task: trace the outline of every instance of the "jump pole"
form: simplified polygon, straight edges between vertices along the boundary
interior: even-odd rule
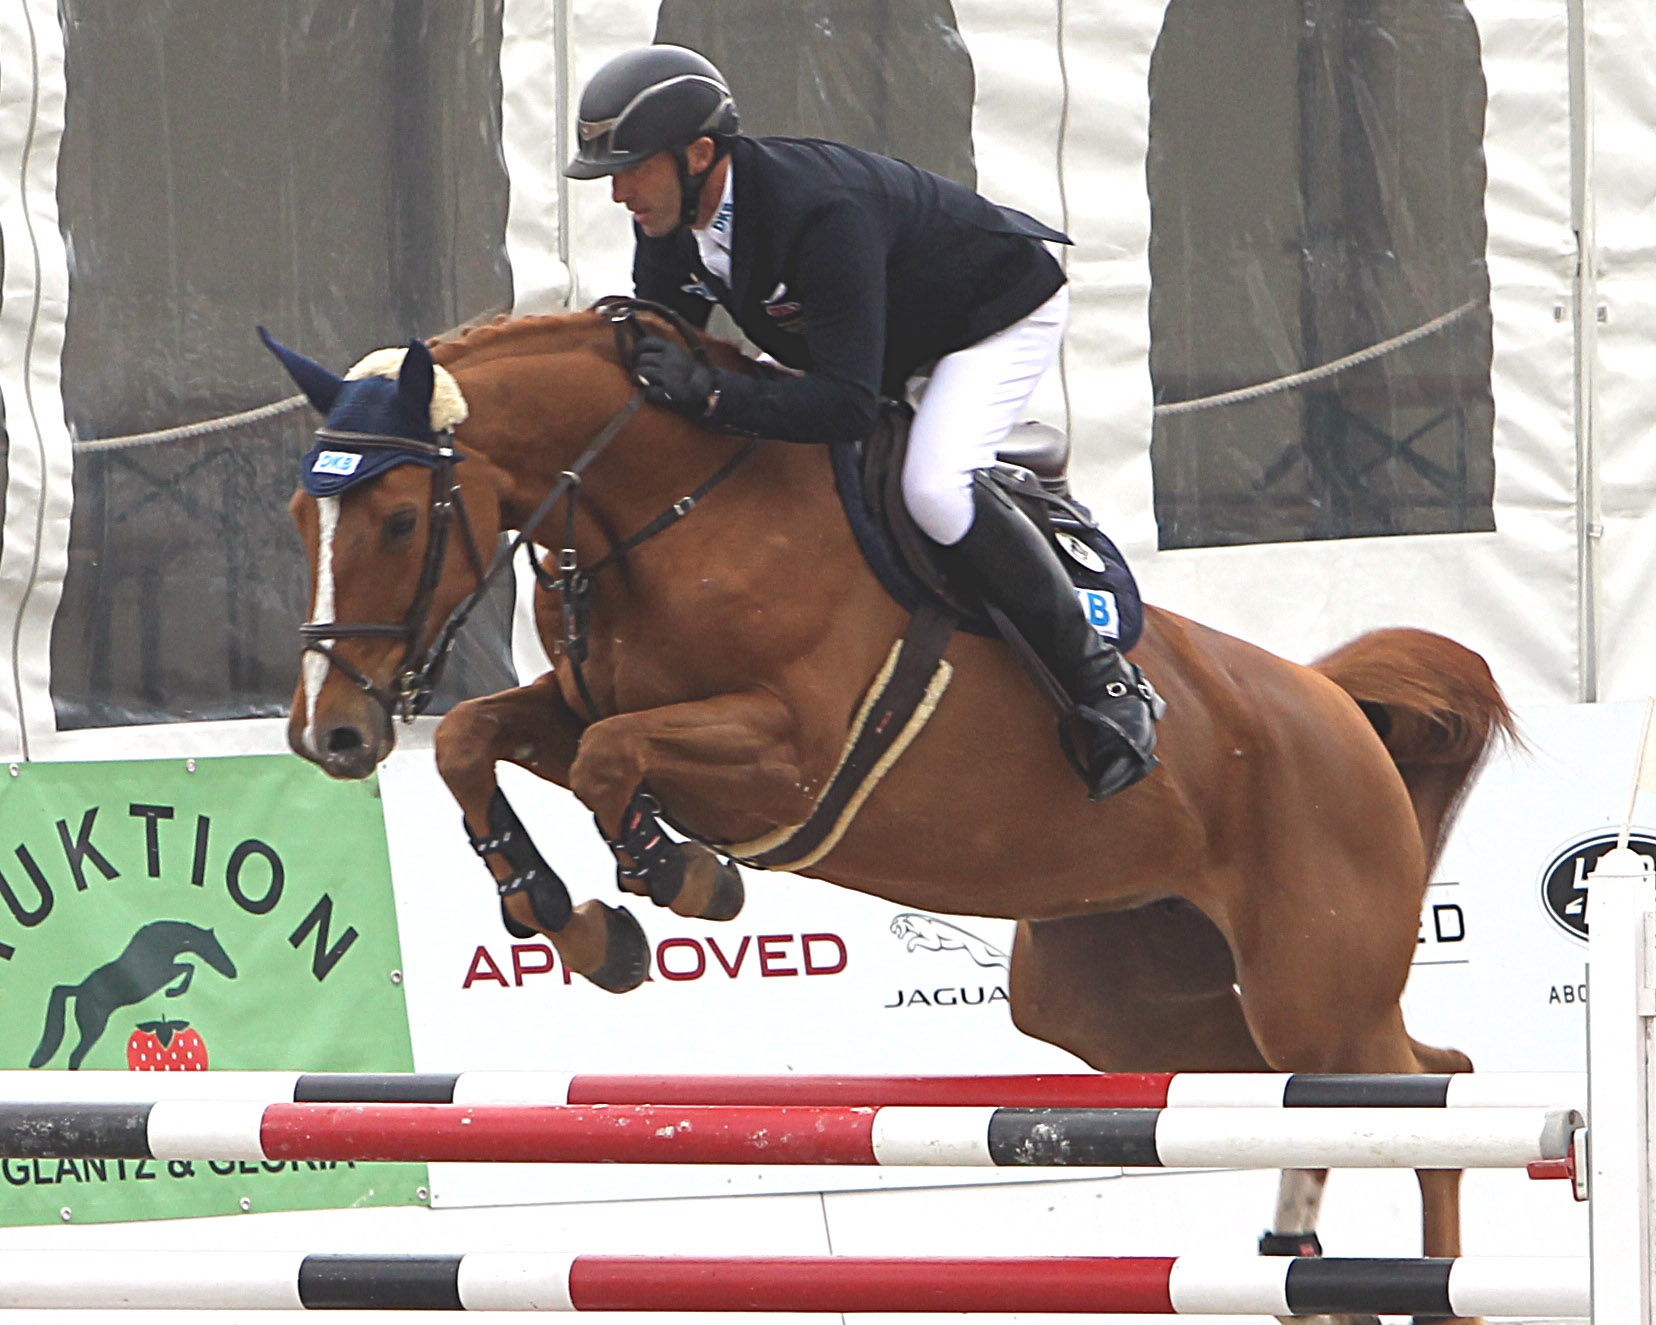
[[[1083,1110],[892,1106],[884,1108],[713,1106],[332,1105],[180,1100],[143,1105],[0,1104],[0,1156],[15,1159],[105,1159],[462,1162],[647,1163],[1045,1167],[1402,1168],[1515,1168],[1568,1157],[1582,1116],[1568,1109],[1237,1109]]]
[[[1581,1316],[1588,1310],[1588,1266],[1584,1258],[1357,1259],[1248,1257],[1098,1258],[645,1257],[488,1252],[454,1256],[307,1255],[295,1252],[102,1252],[60,1251],[0,1252],[0,1308],[293,1310],[298,1309],[581,1311],[951,1312],[1228,1315],[1372,1312],[1383,1314]]]
[[[690,1075],[575,1074],[537,1071],[474,1071],[458,1073],[341,1074],[264,1071],[152,1072],[0,1070],[0,1101],[143,1103],[175,1098],[257,1100],[293,1103],[364,1103],[907,1106],[1011,1106],[1061,1108],[1268,1107],[1299,1108],[1366,1107],[1402,1108],[1485,1107],[1585,1108],[1587,1092],[1585,1073],[1473,1073],[1408,1075],[1213,1073],[1048,1074],[971,1076]]]

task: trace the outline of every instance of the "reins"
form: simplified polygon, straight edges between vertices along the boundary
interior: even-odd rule
[[[448,431],[436,442],[320,429],[316,436],[358,447],[392,447],[433,457],[430,533],[415,596],[401,623],[315,622],[301,625],[302,652],[319,652],[392,715],[408,722],[428,708],[460,630],[522,547],[540,589],[560,593],[563,649],[572,666],[577,690],[590,722],[600,716],[584,674],[593,576],[682,519],[751,455],[762,439],[753,438],[704,482],[586,568],[579,567],[574,532],[583,473],[624,429],[645,400],[641,388],[635,390],[554,485],[516,534],[485,566],[453,472],[458,458]],[[445,562],[449,531],[456,517],[478,584],[452,612],[429,649],[417,648]],[[706,363],[706,349],[696,329],[670,308],[623,297],[609,297],[592,306],[613,325],[622,366],[630,365],[634,348],[645,332],[637,317],[640,311],[658,316],[673,326],[696,356]],[[405,648],[392,689],[382,688],[329,644],[331,640],[386,637],[404,639]],[[532,535],[562,499],[568,499],[564,541],[558,557],[559,575],[553,578],[534,558]]]
[[[578,485],[570,488],[564,545],[559,555],[560,576],[553,578],[531,557],[529,562],[541,589],[560,593],[563,653],[571,664],[577,691],[589,722],[597,720],[600,715],[584,675],[584,663],[588,654],[588,632],[593,577],[629,552],[684,518],[706,495],[731,475],[755,450],[762,440],[755,437],[698,487],[632,535],[612,547],[604,556],[585,569],[578,566],[574,540]]]

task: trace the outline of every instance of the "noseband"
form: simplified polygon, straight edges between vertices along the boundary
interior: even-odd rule
[[[756,438],[702,486],[583,572],[577,567],[573,543],[575,503],[584,470],[606,449],[644,402],[642,390],[635,390],[554,486],[512,540],[497,553],[486,569],[454,473],[459,454],[452,445],[452,431],[446,430],[432,443],[408,438],[319,429],[316,437],[357,447],[394,449],[433,459],[428,541],[414,598],[400,623],[314,621],[300,625],[301,653],[317,652],[380,705],[387,715],[409,722],[428,708],[460,629],[521,547],[528,548],[529,565],[542,589],[563,592],[567,642],[577,615],[584,619],[592,574],[686,515],[705,493],[731,473],[759,445]],[[452,613],[428,649],[419,648],[445,563],[450,530],[457,521],[477,585]],[[636,316],[641,311],[663,316],[674,324],[700,358],[706,353],[693,329],[671,310],[637,300],[611,297],[595,306],[614,326],[623,365],[631,362],[631,348],[645,333]],[[402,640],[405,648],[390,687],[381,687],[331,645],[333,641],[370,638]],[[561,579],[548,576],[535,560],[530,538],[560,499],[570,501],[568,531],[560,558]],[[590,712],[594,710],[578,665],[584,651],[584,629],[579,632],[579,652],[572,652],[577,682]],[[569,599],[580,599],[580,613]]]

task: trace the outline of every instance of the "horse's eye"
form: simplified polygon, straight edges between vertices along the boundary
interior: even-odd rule
[[[413,533],[417,524],[417,514],[413,509],[403,508],[394,512],[388,517],[385,527],[388,535],[399,538],[407,537]]]

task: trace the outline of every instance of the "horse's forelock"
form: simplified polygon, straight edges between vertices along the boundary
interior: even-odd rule
[[[439,433],[456,427],[469,416],[469,408],[457,381],[447,369],[434,365],[434,384],[430,410],[430,424],[433,431]],[[407,351],[406,347],[391,347],[374,351],[361,359],[345,375],[345,380],[350,381],[376,376],[392,379],[398,378]]]

